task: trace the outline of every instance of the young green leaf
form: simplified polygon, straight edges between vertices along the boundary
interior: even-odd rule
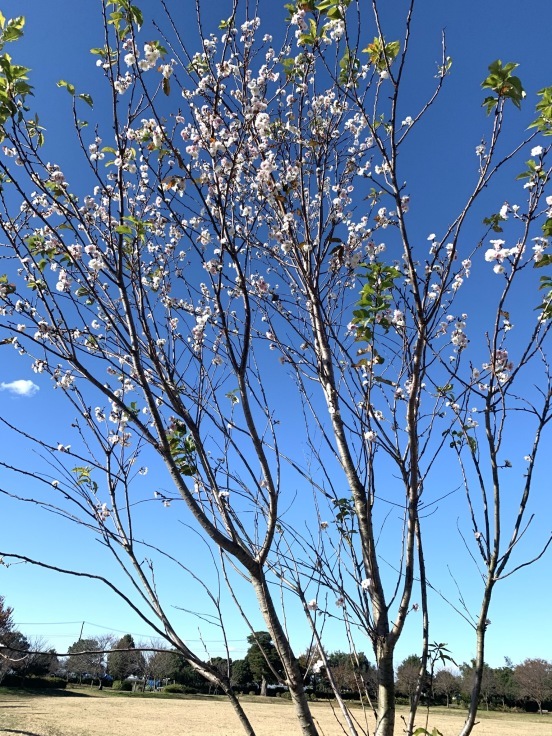
[[[482,83],[482,88],[491,90],[496,96],[490,96],[486,97],[482,104],[485,108],[488,115],[498,105],[499,101],[510,99],[518,109],[521,107],[521,102],[525,94],[520,78],[511,73],[518,67],[518,63],[510,62],[503,65],[501,60],[496,60],[489,65],[489,75]]]
[[[71,96],[75,96],[75,89],[74,85],[64,80],[59,80],[57,84],[57,86],[61,88],[65,87]]]
[[[93,101],[91,96],[87,93],[82,93],[77,96],[81,99],[92,108],[93,108]]]

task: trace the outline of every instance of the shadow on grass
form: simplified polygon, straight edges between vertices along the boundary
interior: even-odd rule
[[[34,732],[25,731],[14,729],[2,729],[2,733],[6,733],[17,734],[21,736],[41,736],[41,735]]]
[[[83,698],[90,697],[91,694],[84,692],[78,692],[73,690],[53,689],[15,688],[6,689],[2,688],[0,691],[0,696],[2,695],[15,696],[15,698],[23,696],[42,697],[46,696],[48,697],[71,698]],[[4,699],[0,704],[7,701]]]

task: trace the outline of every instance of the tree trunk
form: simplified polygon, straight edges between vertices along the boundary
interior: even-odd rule
[[[303,736],[319,736],[310,709],[304,688],[303,678],[296,658],[291,648],[290,644],[277,613],[264,575],[262,571],[252,576],[252,582],[263,617],[285,671],[286,681],[295,708],[296,714]]]
[[[261,696],[266,697],[267,695],[267,682],[266,677],[262,676],[261,684],[260,693]]]
[[[388,650],[388,645],[384,644],[378,654],[378,695],[377,718],[376,728],[374,736],[394,736],[395,714],[395,679],[393,663],[393,652]]]
[[[477,637],[477,643],[475,663],[475,677],[473,685],[467,717],[459,736],[470,736],[474,726],[482,687],[482,681],[484,668],[485,642],[485,633],[487,625],[487,617],[494,581],[492,577],[494,570],[488,577],[481,611],[479,617],[476,633]]]
[[[256,736],[255,732],[242,706],[232,688],[227,689],[223,688],[228,699],[233,707],[235,712],[246,735],[247,736]]]

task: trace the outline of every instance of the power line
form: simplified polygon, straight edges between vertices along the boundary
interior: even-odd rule
[[[60,622],[20,622],[13,624],[18,627],[29,626],[37,626],[84,625],[97,628],[115,633],[128,634],[138,637],[151,638],[151,634],[132,632],[125,630],[120,630],[91,622],[79,620],[80,621]],[[218,644],[222,645],[226,642],[230,643],[245,642],[246,638],[232,639],[190,639],[185,637],[186,642],[193,643]],[[73,634],[55,634],[58,636],[68,637],[73,636]],[[162,637],[156,636],[155,639],[162,639]]]
[[[15,626],[38,625],[77,625],[82,623],[82,619],[78,621],[64,622],[19,622],[14,624]]]

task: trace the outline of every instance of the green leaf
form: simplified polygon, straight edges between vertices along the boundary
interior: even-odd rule
[[[527,167],[526,171],[519,174],[516,178],[517,180],[528,179],[541,179],[546,178],[546,174],[543,170],[541,166],[533,159],[529,159],[526,163]]]
[[[350,49],[346,48],[343,56],[339,62],[340,71],[339,78],[339,82],[344,85],[351,84],[356,85],[360,68],[360,61],[352,54]]]
[[[58,87],[65,87],[71,96],[75,96],[75,89],[74,85],[64,80],[59,80],[57,84]]]
[[[232,27],[232,18],[229,18],[225,20],[221,20],[219,24],[219,29],[224,30]]]
[[[298,70],[294,58],[287,58],[282,60],[282,66],[287,79],[290,80],[298,75]]]
[[[16,288],[13,284],[9,283],[8,276],[5,274],[0,275],[0,292],[4,295],[8,295],[16,292]]]
[[[144,22],[143,20],[143,16],[142,12],[138,6],[132,5],[130,7],[130,11],[131,17],[133,21],[137,26],[138,30],[142,27]]]
[[[542,226],[542,229],[544,237],[552,237],[552,218],[548,218]]]
[[[28,288],[29,288],[34,291],[38,289],[38,290],[42,289],[46,286],[45,285],[44,281],[40,280],[36,280],[30,279],[27,283]],[[15,291],[15,288],[12,290]]]
[[[316,10],[325,15],[330,19],[335,20],[344,20],[344,15],[341,8],[348,7],[352,0],[321,0],[316,3]],[[307,10],[313,11],[312,2],[304,3],[298,3],[296,4]]]
[[[552,265],[552,255],[548,254],[544,254],[539,261],[535,261],[534,263],[534,267],[537,268],[541,268],[547,266]]]
[[[87,93],[82,93],[77,96],[81,99],[92,108],[93,108],[93,101],[91,96]]]
[[[394,387],[396,385],[395,382],[382,376],[376,376],[378,375],[374,376],[374,380],[378,383],[383,383],[390,386]]]
[[[498,233],[503,232],[503,228],[499,224],[507,218],[501,217],[499,213],[497,213],[483,219],[483,224],[490,226],[494,233]]]

